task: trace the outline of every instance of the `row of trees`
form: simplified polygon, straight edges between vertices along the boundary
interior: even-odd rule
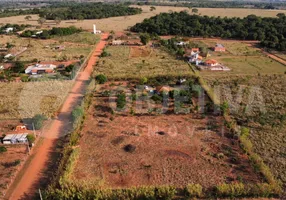
[[[172,2],[168,3],[164,2],[148,1],[139,2],[136,4],[141,5],[149,5],[166,6],[170,6],[183,7],[187,7],[192,8],[190,7],[209,8],[250,8],[269,9],[279,9],[286,6],[286,2],[270,2],[272,3],[267,2],[263,2],[259,1],[260,2],[250,1],[219,1],[203,0],[205,1],[197,0],[188,1],[184,0],[169,0]]]
[[[280,50],[286,50],[286,24],[285,22],[286,18],[285,14],[279,13],[276,18],[264,18],[253,15],[250,15],[244,18],[227,18],[190,15],[186,12],[182,11],[183,12],[166,13],[162,13],[149,19],[145,19],[142,23],[139,23],[132,27],[131,26],[131,31],[138,32],[143,32],[161,35],[175,35],[186,36],[217,37],[250,40],[259,40],[263,46]]]
[[[42,30],[44,31],[40,34],[35,34],[39,31],[32,30],[28,30],[24,31],[21,35],[21,37],[30,37],[35,36],[42,39],[48,39],[52,37],[53,36],[63,36],[70,35],[81,32],[82,30],[77,28],[73,26],[72,26],[65,28],[59,27],[55,27],[50,30]]]
[[[138,14],[142,12],[142,10],[138,8],[134,8],[119,4],[113,4],[93,3],[84,3],[80,4],[70,4],[64,6],[66,7],[55,7],[47,9],[42,9],[39,14],[40,16],[49,20],[61,19],[64,20],[71,20],[75,19],[79,20],[88,19],[98,19],[118,16],[122,16],[133,15]]]

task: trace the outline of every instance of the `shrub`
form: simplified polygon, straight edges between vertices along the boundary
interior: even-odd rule
[[[163,99],[160,95],[156,94],[152,96],[151,99],[157,103],[161,103],[163,100]]]
[[[131,153],[135,151],[136,149],[137,148],[133,145],[131,144],[127,144],[129,145],[124,146],[124,150],[127,152],[130,152]]]
[[[245,184],[239,183],[224,184],[226,183],[219,185],[216,187],[217,195],[220,197],[241,197],[248,193],[247,192],[247,191],[244,185]]]
[[[36,130],[40,130],[42,128],[44,120],[48,119],[43,115],[39,114],[35,115],[32,119],[33,124],[34,122],[34,127]]]
[[[74,127],[75,129],[76,127],[80,121],[84,113],[83,108],[81,106],[77,106],[72,112],[72,119]]]
[[[173,199],[176,194],[176,188],[171,186],[159,186],[157,187],[156,188],[155,193],[156,199],[169,200]]]
[[[104,84],[107,80],[107,77],[105,75],[101,74],[100,74],[95,77],[96,81],[100,84]]]
[[[116,101],[117,105],[117,108],[122,109],[125,107],[126,103],[126,97],[125,93],[121,93],[117,95],[117,99]]]
[[[197,198],[202,197],[203,193],[202,189],[203,191],[203,189],[201,185],[199,184],[188,184],[186,187],[186,192],[187,196],[192,198],[197,197]]]
[[[30,144],[34,143],[35,139],[35,136],[31,134],[28,134],[27,137],[27,139],[29,143]]]
[[[101,54],[100,57],[107,57],[112,55],[105,50],[107,49],[104,49]]]
[[[140,85],[146,84],[148,81],[149,80],[145,77],[142,77],[139,82]]]
[[[2,153],[7,152],[7,148],[4,146],[0,146],[0,153]]]

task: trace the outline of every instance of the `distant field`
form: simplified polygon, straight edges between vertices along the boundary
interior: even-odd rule
[[[67,42],[78,43],[82,44],[95,45],[99,40],[99,36],[97,35],[95,35],[90,32],[82,32],[67,36],[58,36],[52,39],[60,40],[58,41],[61,42]]]
[[[34,59],[36,59],[40,61],[52,61],[61,60],[65,57],[69,60],[71,60],[78,59],[81,55],[86,56],[89,54],[92,49],[92,47],[86,45],[66,43],[55,40],[43,40],[35,39],[21,38],[14,36],[0,36],[1,40],[0,39],[0,44],[4,45],[8,42],[11,44],[15,45],[17,47],[28,47],[28,49],[23,53],[16,57],[21,61],[31,61]],[[53,48],[60,45],[65,47],[65,49],[63,50],[57,50]]]
[[[62,21],[60,25],[65,27],[73,25],[77,27],[81,27],[84,29],[92,30],[92,24],[96,24],[99,29],[105,31],[115,30],[116,31],[121,31],[125,30],[129,27],[134,25],[137,23],[142,22],[145,18],[149,18],[157,14],[164,12],[177,11],[177,12],[185,10],[189,12],[192,11],[188,8],[184,7],[156,6],[156,10],[150,12],[150,6],[140,6],[143,10],[142,14],[130,16],[106,18],[107,19],[89,20],[80,21],[74,20],[66,21]],[[267,17],[275,17],[279,13],[286,13],[286,11],[284,10],[247,9],[243,9],[235,8],[237,9],[225,8],[198,8],[201,15],[228,17],[244,17],[248,15],[253,14],[260,16]],[[28,21],[24,19],[26,16],[19,16],[3,18],[0,18],[0,23],[8,23],[27,24],[38,25],[37,21],[38,17],[37,15],[32,15],[32,20]],[[46,26],[51,26],[49,27],[58,26],[52,21],[47,21]]]
[[[106,49],[112,55],[101,59],[96,67],[96,73],[102,73],[112,78],[149,77],[153,77],[163,75],[174,75],[178,76],[183,75],[191,75],[192,73],[187,63],[183,61],[179,60],[165,52],[161,50],[147,47],[138,47],[116,46],[111,46]]]

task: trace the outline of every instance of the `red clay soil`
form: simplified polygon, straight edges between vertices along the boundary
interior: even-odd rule
[[[86,68],[81,72],[79,74],[75,81],[75,83],[67,98],[62,107],[57,118],[58,119],[54,119],[48,129],[43,131],[44,135],[41,136],[45,138],[42,144],[33,155],[31,162],[15,187],[10,188],[11,191],[6,195],[6,199],[16,200],[21,199],[30,199],[38,191],[39,187],[39,183],[41,179],[45,175],[43,172],[46,168],[50,161],[52,152],[55,147],[55,143],[57,139],[67,133],[71,128],[71,121],[70,115],[73,109],[78,103],[84,94],[85,90],[84,90],[86,81],[88,81],[93,69],[95,63],[106,44],[105,40],[108,36],[108,34],[103,34],[100,41],[97,45],[90,59]]]

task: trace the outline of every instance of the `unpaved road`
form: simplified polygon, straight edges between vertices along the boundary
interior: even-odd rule
[[[79,103],[83,96],[85,92],[85,87],[88,80],[93,70],[93,67],[106,44],[105,40],[108,36],[108,34],[103,34],[100,41],[97,45],[86,67],[83,71],[79,73],[76,79],[73,87],[69,93],[67,98],[62,107],[58,115],[57,119],[53,120],[51,124],[47,130],[44,130],[44,135],[42,135],[44,138],[43,142],[36,151],[32,152],[32,159],[27,168],[26,166],[23,176],[19,180],[16,185],[12,185],[5,198],[13,200],[26,199],[30,199],[38,191],[42,176],[46,176],[44,172],[49,164],[51,160],[53,151],[56,146],[55,144],[58,138],[66,134],[70,131],[72,126],[71,120],[71,113],[74,107]]]

